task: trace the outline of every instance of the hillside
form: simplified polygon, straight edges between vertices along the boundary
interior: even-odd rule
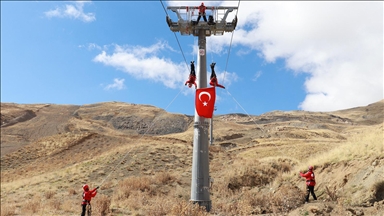
[[[23,104],[1,103],[1,215],[78,215],[80,210],[81,186],[87,182],[92,187],[100,185],[99,193],[93,200],[94,211],[99,214],[105,212],[110,215],[205,215],[204,211],[200,211],[188,202],[190,195],[193,131],[193,116],[169,113],[157,107],[116,102],[109,102],[81,106],[46,104]],[[260,214],[293,215],[379,215],[384,211],[384,139],[383,135],[384,109],[384,100],[366,106],[333,112],[275,111],[256,116],[240,114],[219,115],[214,117],[214,145],[210,146],[210,172],[215,182],[211,191],[212,215],[256,215]],[[303,205],[304,180],[298,176],[299,169],[304,171],[309,164],[315,166],[318,201]]]

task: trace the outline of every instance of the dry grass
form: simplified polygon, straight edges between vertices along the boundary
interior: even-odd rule
[[[375,202],[376,201],[384,200],[384,180],[380,181],[379,181],[374,184],[372,188],[372,192],[373,191],[375,192],[373,193],[375,198]]]
[[[38,213],[41,208],[41,198],[37,196],[34,197],[34,198],[27,201],[22,207],[22,212],[28,213],[33,215],[34,214]]]
[[[71,188],[68,189],[68,194],[71,195],[75,195],[79,193],[75,190],[77,189]]]
[[[328,186],[325,186],[327,195],[329,196],[330,200],[335,201],[339,200],[338,199],[337,190],[336,186],[333,187],[333,189],[329,189]]]
[[[71,199],[64,199],[66,200],[62,201],[62,204],[60,208],[68,215],[70,215],[70,213],[76,213],[81,212],[81,199],[75,199],[69,198]]]
[[[53,198],[56,193],[55,191],[46,191],[44,194],[45,199],[49,199]]]
[[[92,208],[94,209],[96,214],[102,216],[104,216],[111,212],[110,211],[111,200],[109,196],[105,195],[99,195],[96,200],[95,198],[94,204],[91,205],[96,207]]]
[[[175,180],[176,178],[176,177],[172,175],[168,172],[160,172],[158,173],[154,176],[154,178],[156,183],[159,184],[167,184]]]
[[[1,215],[74,215],[80,212],[81,197],[79,193],[83,183],[93,184],[107,180],[101,187],[99,193],[92,201],[94,213],[98,215],[242,215],[260,214],[282,215],[302,205],[304,189],[295,187],[296,183],[303,185],[302,179],[297,176],[297,171],[306,169],[308,164],[324,168],[326,163],[336,167],[338,162],[380,157],[384,154],[382,126],[346,126],[340,133],[326,129],[315,129],[296,128],[287,122],[272,122],[256,126],[265,128],[262,132],[253,125],[242,125],[235,122],[217,122],[215,136],[218,145],[209,146],[210,158],[210,173],[215,181],[211,191],[212,209],[210,214],[190,202],[190,171],[192,151],[191,140],[193,129],[192,125],[185,133],[157,136],[148,136],[137,142],[138,137],[122,131],[117,131],[106,127],[102,121],[92,121],[93,115],[89,115],[86,126],[80,119],[71,122],[78,129],[83,127],[91,131],[96,126],[102,128],[91,141],[75,145],[81,137],[65,133],[43,140],[38,152],[42,155],[51,153],[57,148],[61,149],[65,143],[68,150],[51,154],[57,164],[40,164],[37,160],[35,169],[26,162],[22,168],[1,173],[8,178],[1,185],[2,208]],[[368,189],[375,192],[374,200],[382,200],[384,182],[379,182]],[[92,156],[79,162],[77,155],[85,147]],[[234,143],[237,149],[228,150],[220,146],[220,141]],[[120,164],[121,158],[129,151],[126,162]],[[236,138],[232,134],[244,134],[244,137]],[[300,122],[300,124],[316,124],[319,122]],[[33,195],[40,191],[42,199]],[[14,153],[16,159],[24,154]],[[28,153],[33,154],[33,149],[29,148]],[[348,164],[351,172],[356,171]],[[112,169],[118,169],[109,176]],[[333,191],[329,190],[328,195],[332,196]],[[329,184],[330,189],[335,185]],[[12,199],[18,200],[16,204]],[[102,144],[108,144],[107,148]],[[311,159],[307,160],[309,154]]]
[[[2,202],[1,207],[1,211],[0,209],[1,214],[0,215],[3,216],[13,216],[15,215],[16,207],[14,204],[4,204],[4,206]]]
[[[383,125],[376,125],[363,128],[356,129],[350,132],[350,137],[339,147],[318,156],[313,157],[309,160],[299,165],[295,171],[296,172],[299,170],[306,170],[308,164],[315,165],[313,166],[329,163],[336,163],[342,161],[346,161],[357,160],[361,159],[374,158],[384,154],[383,135]]]
[[[61,209],[61,201],[55,198],[55,199],[50,200],[48,204],[48,206],[52,209],[56,211]]]

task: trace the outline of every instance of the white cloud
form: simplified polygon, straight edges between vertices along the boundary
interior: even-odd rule
[[[216,73],[219,84],[221,84],[225,86],[226,87],[230,86],[232,83],[237,81],[238,79],[238,75],[236,73],[224,72],[222,73]]]
[[[111,54],[107,54],[107,51],[103,50],[100,54],[96,56],[93,60],[118,69],[129,74],[138,79],[146,79],[161,83],[170,88],[175,88],[185,82],[189,73],[187,68],[185,62],[177,63],[172,62],[170,59],[162,58],[157,56],[161,51],[167,49],[172,50],[165,42],[159,42],[149,47],[145,47],[137,46],[133,47],[129,46],[123,46],[115,45],[115,48]]]
[[[149,47],[135,46],[126,46],[114,45],[114,49],[111,54],[108,54],[107,50],[109,46],[103,46],[104,50],[93,59],[93,61],[101,63],[105,65],[110,66],[129,74],[137,79],[144,79],[162,83],[165,86],[173,89],[183,87],[189,75],[189,64],[187,65],[183,62],[177,63],[173,62],[169,59],[159,57],[162,51],[169,50],[175,52],[166,42],[161,42],[161,41]],[[226,87],[237,81],[238,77],[236,73],[226,72],[221,72],[219,67],[216,72],[219,83],[225,85]],[[188,94],[194,92],[187,88],[185,88],[183,92],[184,94]],[[207,70],[208,82],[209,82],[210,71]],[[199,68],[196,66],[196,73],[199,74]],[[99,47],[101,46],[93,45]]]
[[[103,89],[107,90],[114,89],[121,90],[125,88],[125,84],[124,86],[125,79],[121,79],[115,78],[113,83],[108,85]]]
[[[316,111],[328,111],[348,108],[363,105],[383,99],[383,2],[262,2],[242,1],[239,8],[237,29],[234,33],[232,46],[240,46],[254,51],[268,62],[273,63],[278,58],[285,59],[286,67],[296,73],[308,73],[308,78],[305,83],[306,97],[299,107],[305,110]],[[211,37],[209,45],[212,52],[221,52],[228,47],[231,36],[229,32],[220,37]],[[226,5],[237,6],[237,2],[222,2]],[[247,53],[243,48],[242,53]]]
[[[95,14],[93,13],[84,13],[83,8],[86,2],[84,1],[77,1],[73,4],[66,4],[65,7],[58,8],[45,12],[44,12],[46,16],[50,18],[52,17],[67,18],[78,19],[83,21],[84,22],[91,22],[96,20]]]
[[[258,78],[262,75],[262,71],[257,71],[254,75],[252,81],[257,81]]]
[[[94,43],[89,43],[86,45],[78,45],[79,48],[85,48],[89,50],[89,51],[97,49],[95,50],[102,50],[103,48],[98,45]]]

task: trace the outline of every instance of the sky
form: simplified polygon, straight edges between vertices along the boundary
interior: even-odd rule
[[[198,60],[197,37],[172,32],[166,22],[167,13],[174,23],[178,20],[174,12],[167,10],[167,6],[198,6],[202,1],[1,1],[1,102],[28,104],[46,103],[80,105],[114,101],[157,106],[169,112],[194,115],[195,89],[183,86],[189,75],[189,62]],[[211,75],[209,64],[216,61],[215,69],[220,83],[227,89],[216,89],[216,114],[242,113],[256,115],[278,110],[285,111],[298,110],[327,112],[367,105],[383,99],[383,2],[311,1],[284,2],[264,1],[206,1],[205,6],[230,6],[239,8],[230,13],[226,20],[230,23],[236,14],[238,21],[235,31],[219,36],[209,36],[206,41],[207,76]]]

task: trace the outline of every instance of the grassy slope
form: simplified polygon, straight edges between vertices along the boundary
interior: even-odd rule
[[[1,199],[2,215],[8,212],[19,214],[34,213],[40,215],[61,215],[78,214],[81,189],[81,184],[102,185],[97,203],[99,207],[109,202],[114,215],[136,214],[140,215],[168,213],[172,215],[196,212],[196,208],[188,204],[190,188],[193,128],[189,117],[178,116],[174,117],[154,107],[115,103],[104,103],[81,107],[73,114],[73,107],[46,106],[6,105],[2,104],[2,119],[13,120],[24,109],[34,110],[37,115],[34,119],[2,128],[2,144],[13,144],[10,139],[3,139],[3,134],[9,137],[16,131],[21,134],[24,128],[33,120],[36,128],[43,132],[41,138],[36,131],[29,131],[28,136],[19,138],[27,140],[23,147],[1,157]],[[383,173],[383,132],[382,113],[383,101],[376,104],[365,107],[330,113],[290,112],[277,112],[267,113],[261,116],[249,117],[241,115],[227,115],[215,117],[215,145],[210,148],[211,161],[210,169],[215,181],[211,197],[213,204],[212,213],[231,215],[271,212],[308,211],[299,201],[303,191],[303,182],[296,173],[311,164],[316,167],[318,184],[317,193],[321,199],[335,204],[350,205],[361,205],[366,202],[372,203],[381,199],[376,193],[382,190],[377,183]],[[139,130],[147,130],[151,123],[160,121],[166,116],[175,118],[184,123],[185,132],[157,135],[141,135]],[[116,130],[111,122],[121,123],[121,119],[129,120],[128,129]],[[55,113],[71,113],[76,117],[62,117],[55,121]],[[56,128],[48,134],[44,129],[47,121]],[[166,129],[150,130],[157,133],[167,133]],[[320,211],[325,211],[323,206],[315,206]],[[130,118],[133,113],[139,120]],[[334,195],[335,200],[330,200],[330,195]],[[328,193],[325,186],[331,189]]]

